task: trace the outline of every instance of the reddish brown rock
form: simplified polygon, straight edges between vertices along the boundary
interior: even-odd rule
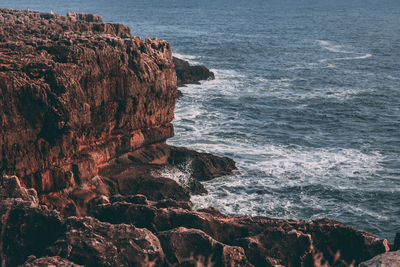
[[[151,263],[154,266],[161,266],[164,261],[164,254],[159,241],[149,230],[136,228],[132,225],[120,224],[115,225],[101,222],[96,219],[89,217],[71,217],[66,220],[67,229],[66,233],[57,240],[48,250],[50,254],[60,256],[78,264],[86,266],[149,266]]]
[[[389,252],[376,256],[373,258],[367,261],[360,263],[359,267],[395,267],[400,266],[400,250],[397,251]]]
[[[68,267],[82,267],[82,265],[78,265],[70,261],[60,257],[56,256],[57,257],[44,257],[37,259],[34,256],[19,267],[47,267],[51,266]]]
[[[21,199],[13,199],[9,198],[0,202],[0,227],[1,231],[0,242],[0,257],[2,261],[2,266],[16,266],[25,262],[25,261],[30,254],[39,257],[44,255],[44,249],[57,239],[63,232],[64,228],[60,217],[57,212],[51,211],[45,206],[36,205],[29,201],[25,201]]]
[[[42,193],[39,197],[41,203],[46,205],[52,209],[56,209],[61,212],[65,216],[82,216],[86,215],[88,209],[94,204],[93,201],[100,197],[109,197],[119,192],[115,191],[117,187],[113,181],[105,177],[96,176],[91,179],[73,187],[68,188],[61,191]]]
[[[288,231],[278,228],[270,228],[257,235],[243,238],[237,240],[237,244],[244,248],[250,260],[257,266],[273,266],[277,265],[292,266],[309,266],[313,265],[313,256],[314,250],[312,238],[310,234],[306,234],[295,230]]]
[[[142,194],[148,199],[154,201],[160,201],[166,199],[187,202],[190,197],[189,193],[198,194],[207,193],[202,185],[195,177],[209,177],[231,173],[234,164],[231,160],[204,153],[200,153],[193,151],[181,148],[170,147],[164,143],[159,143],[146,146],[137,150],[123,154],[102,166],[99,171],[100,176],[97,176],[78,185],[56,192],[45,193],[40,196],[41,201],[50,207],[58,209],[65,215],[85,215],[93,203],[92,201],[100,196],[110,197],[115,194],[128,195],[133,195]],[[204,171],[209,168],[207,175],[200,171]],[[201,168],[193,168],[193,166],[201,166]]]
[[[14,176],[10,176],[4,175],[0,179],[0,201],[3,200],[10,198],[19,198],[23,200],[31,202],[33,205],[37,205],[39,202],[38,198],[37,193],[34,189],[27,189],[21,186],[20,182],[18,177]]]
[[[98,15],[70,13],[66,16],[49,13],[0,9],[0,84],[2,99],[0,103],[0,174],[15,174],[19,176],[23,185],[28,188],[33,187],[39,192],[41,202],[52,208],[56,208],[66,215],[85,215],[93,200],[99,196],[143,194],[152,200],[171,199],[188,201],[190,192],[198,194],[207,192],[198,180],[205,180],[230,173],[234,167],[233,161],[208,154],[195,152],[181,148],[170,148],[164,141],[174,135],[171,123],[177,92],[176,77],[170,46],[167,42],[154,39],[143,40],[130,35],[129,28],[119,24],[104,24]],[[165,169],[176,171],[186,162],[191,162],[192,172],[186,181],[167,179],[159,172]]]
[[[128,223],[151,230],[155,233],[172,230],[181,227],[197,229],[202,231],[221,243],[232,246],[239,246],[243,248],[249,261],[256,266],[273,266],[279,264],[287,266],[312,266],[316,264],[324,264],[342,266],[353,263],[357,263],[389,250],[386,240],[382,240],[370,234],[328,219],[309,222],[298,220],[284,220],[245,216],[239,217],[229,217],[222,214],[215,209],[205,209],[201,211],[195,211],[174,206],[165,206],[159,209],[157,204],[151,203],[143,205],[124,202],[112,202],[94,207],[91,214],[101,220],[116,223]]]
[[[243,248],[230,246],[218,242],[202,231],[197,229],[189,229],[182,227],[180,227],[175,229],[163,232],[161,232],[157,235],[164,249],[169,265],[190,266],[248,266],[254,266],[249,263],[244,252]]]
[[[197,178],[201,175],[200,168],[196,168],[199,164],[204,168],[210,167],[212,169],[206,175],[220,176],[233,173],[231,171],[235,168],[233,160],[216,156],[211,154],[201,153],[192,150],[170,146],[164,143],[158,143],[149,145],[131,152],[121,155],[101,168],[99,173],[105,177],[109,177],[114,180],[118,181],[119,187],[121,194],[137,194],[134,192],[124,192],[127,184],[129,187],[130,179],[143,178],[150,178],[159,180],[154,178],[168,178],[167,176],[173,177],[178,184],[194,194],[201,194],[207,192]],[[214,166],[211,162],[217,162]],[[181,152],[176,153],[177,149]],[[194,160],[195,164],[191,164]],[[203,174],[206,172],[203,169]]]
[[[44,249],[57,239],[63,233],[64,227],[58,212],[49,210],[46,206],[38,205],[39,201],[35,190],[22,188],[16,176],[2,176],[0,180],[0,252],[1,266],[16,266],[23,263],[29,255],[42,256]]]
[[[174,135],[171,123],[177,93],[176,78],[170,46],[167,42],[154,39],[142,40],[129,34],[129,28],[118,24],[104,24],[98,16],[73,14],[65,17],[54,14],[46,14],[28,11],[15,11],[0,9],[0,84],[2,100],[0,104],[0,169],[1,173],[18,175],[26,187],[33,187],[42,192],[54,191],[73,186],[91,178],[97,174],[98,166],[117,156],[151,143],[162,142]]]

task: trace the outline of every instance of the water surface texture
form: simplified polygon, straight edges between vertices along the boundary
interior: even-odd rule
[[[86,0],[54,1],[0,0],[0,7],[49,11],[64,14],[68,11],[96,13],[103,16],[104,21],[122,23],[130,26],[134,35],[154,36],[171,42],[175,55],[196,64],[204,64],[215,72],[216,80],[182,88],[184,96],[177,104],[174,123],[176,136],[168,143],[231,157],[237,162],[239,173],[233,176],[220,178],[206,183],[209,195],[192,197],[196,208],[213,206],[230,215],[244,214],[283,218],[315,219],[325,217],[335,219],[392,240],[396,231],[400,231],[400,1],[341,0],[337,1],[294,0],[266,1],[233,1],[223,0],[205,1],[183,0],[157,1]]]

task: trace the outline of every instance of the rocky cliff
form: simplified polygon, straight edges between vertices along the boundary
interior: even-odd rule
[[[32,12],[0,10],[0,86],[1,90],[0,113],[0,168],[2,173],[15,174],[21,178],[24,185],[43,191],[55,191],[83,181],[97,175],[97,167],[122,154],[149,144],[163,142],[174,134],[171,123],[177,91],[176,79],[170,46],[167,42],[154,39],[143,40],[131,36],[129,28],[118,24],[103,24],[99,16],[70,13],[65,17],[57,15]]]
[[[106,24],[96,15],[70,13],[66,16],[45,13],[0,9],[0,205],[0,254],[1,266],[81,266],[255,266],[346,266],[366,260],[389,250],[387,241],[332,220],[323,219],[312,222],[243,216],[229,217],[212,208],[193,211],[189,193],[207,193],[200,182],[232,173],[236,165],[230,159],[167,145],[165,140],[173,135],[172,121],[177,92],[177,80],[170,44],[156,39],[142,39],[131,36],[129,28],[118,24]]]

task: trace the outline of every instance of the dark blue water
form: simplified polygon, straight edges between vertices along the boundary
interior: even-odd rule
[[[346,1],[287,0],[283,1],[221,1],[194,1],[190,0],[150,1],[58,1],[0,0],[0,7],[50,11],[64,14],[68,11],[90,12],[102,15],[105,21],[122,23],[130,26],[134,35],[159,37],[171,42],[175,54],[196,64],[204,64],[216,72],[216,80],[183,88],[184,97],[177,103],[175,123],[176,135],[169,143],[228,156],[236,160],[240,173],[206,183],[209,195],[192,197],[196,207],[214,206],[229,214],[245,214],[284,218],[314,219],[324,217],[333,218],[392,240],[396,231],[400,231],[400,0],[368,1],[364,0]]]

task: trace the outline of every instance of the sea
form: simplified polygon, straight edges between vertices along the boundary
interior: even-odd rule
[[[102,16],[105,22],[120,23],[130,26],[132,34],[141,37],[158,37],[171,43],[174,55],[195,64],[205,65],[215,73],[215,79],[181,88],[184,96],[177,102],[174,122],[176,136],[167,143],[234,158],[239,169],[234,175],[218,178],[204,183],[209,194],[191,197],[196,209],[213,206],[230,215],[246,215],[313,220],[321,218],[334,219],[392,241],[396,232],[400,232],[400,0],[394,0],[201,0],[71,0],[67,1],[47,0],[0,0],[0,7],[60,13],[65,15],[69,11],[94,13]],[[182,174],[168,173],[172,177]]]

